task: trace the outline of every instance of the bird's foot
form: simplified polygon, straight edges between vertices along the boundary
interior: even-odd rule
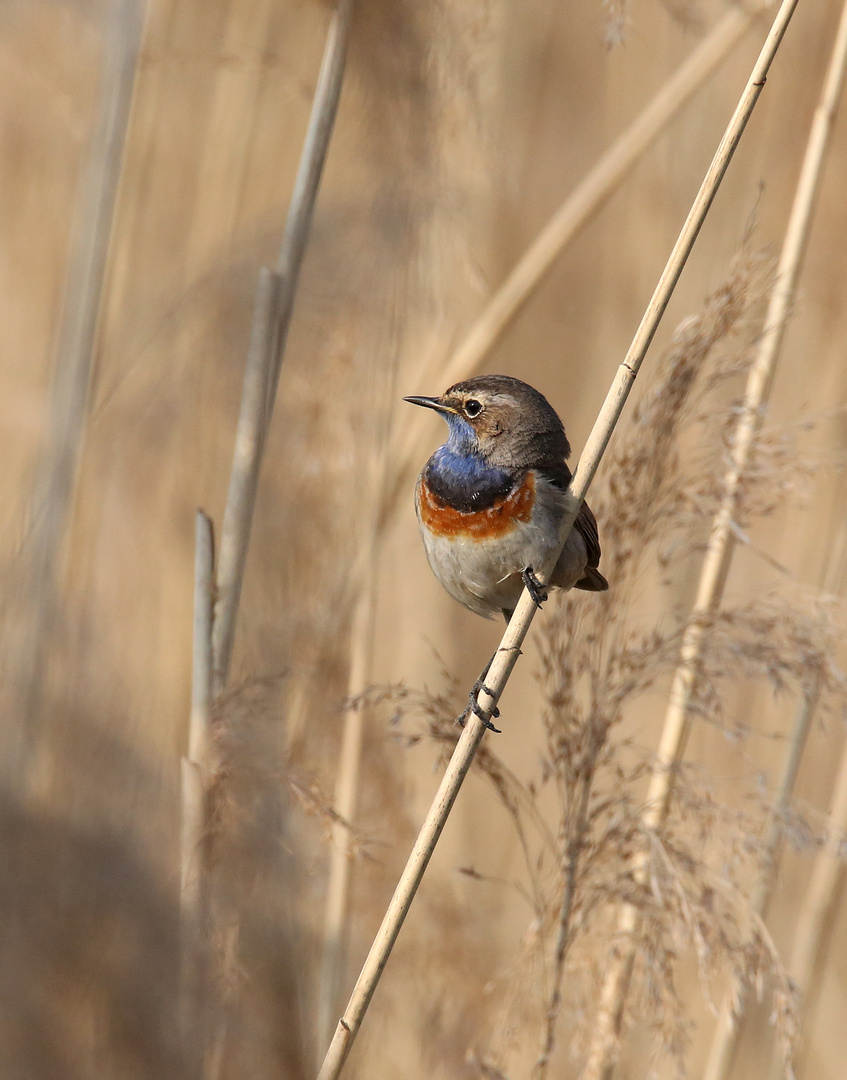
[[[547,591],[535,574],[532,568],[528,566],[522,572],[522,578],[525,586],[536,606],[540,609],[542,604],[548,599],[548,595]]]
[[[478,692],[483,691],[490,696],[494,696],[480,678],[474,684],[469,696],[469,704],[462,714],[458,717],[456,722],[460,727],[464,727],[466,721],[472,712],[482,721],[486,729],[496,733],[501,733],[501,729],[495,727],[480,705],[477,699]],[[490,717],[494,720],[500,716],[500,710],[495,706],[491,711]]]

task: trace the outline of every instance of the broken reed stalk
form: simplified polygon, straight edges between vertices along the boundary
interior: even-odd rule
[[[639,157],[649,148],[671,120],[736,45],[766,7],[762,1],[745,7],[732,7],[623,134],[607,150],[571,195],[565,200],[493,296],[441,371],[421,370],[419,377],[422,384],[437,378],[444,387],[471,375],[514,319],[565,248],[612,195]],[[330,1036],[343,952],[348,930],[344,919],[350,882],[349,831],[342,825],[334,826],[324,936],[324,954],[318,1005],[318,1046],[325,1045]],[[335,809],[348,825],[352,823],[363,720],[361,709],[352,709],[345,716]],[[415,417],[400,452],[401,460],[390,488],[384,494],[383,523],[399,504],[399,496],[422,456],[426,422]],[[353,632],[348,697],[355,700],[365,689],[370,665],[362,656],[362,639]],[[376,581],[373,558],[362,570],[359,599],[354,620],[357,628],[367,623]]]
[[[195,1007],[196,996],[200,990],[198,972],[193,958],[200,955],[195,943],[205,927],[207,913],[206,872],[204,854],[207,835],[206,802],[211,767],[212,677],[212,615],[214,576],[214,546],[212,521],[199,509],[196,514],[192,686],[188,753],[181,760],[182,819],[181,824],[181,891],[180,896],[182,947],[182,1019],[187,1033],[197,1019]]]
[[[565,248],[610,198],[634,164],[666,128],[668,124],[731,51],[766,8],[766,4],[760,1],[747,7],[732,7],[679,68],[630,126],[608,149],[558,209],[487,304],[459,346],[440,371],[420,371],[422,383],[438,376],[443,387],[470,376],[509,326]],[[400,452],[400,464],[386,502],[392,507],[421,458],[428,428],[424,418],[414,417],[404,429],[408,432]]]
[[[231,479],[220,546],[218,595],[215,607],[214,646],[215,692],[222,693],[227,681],[266,434],[272,415],[300,271],[313,217],[317,194],[338,107],[349,38],[353,0],[341,0],[331,18],[309,122],[288,213],[275,273],[263,268],[257,289],[249,355]],[[263,416],[256,411],[261,403]]]
[[[258,278],[249,346],[246,360],[240,411],[234,447],[229,489],[222,527],[213,630],[213,672],[215,696],[219,696],[225,688],[231,659],[237,610],[239,605],[267,427],[269,382],[273,360],[274,320],[279,277],[267,268],[262,266]]]
[[[845,2],[820,100],[814,116],[784,248],[792,244],[794,264],[798,267],[808,233],[814,201],[838,102],[841,96],[847,64],[847,2]],[[759,882],[753,900],[753,908],[758,916],[765,916],[775,880],[779,847],[783,833],[782,822],[788,808],[811,721],[817,706],[818,690],[816,685],[805,696],[798,710],[788,756],[785,762],[779,796],[764,843]],[[736,1045],[748,987],[738,982],[725,994],[704,1075],[704,1080],[725,1080],[731,1066]],[[823,584],[824,592],[836,592],[843,573],[843,556],[830,561]],[[784,301],[784,317],[793,298],[793,288]]]
[[[37,476],[28,553],[29,623],[16,674],[24,696],[21,713],[24,726],[16,750],[5,755],[14,784],[27,774],[37,737],[30,728],[37,724],[45,678],[43,669],[50,625],[55,615],[61,552],[72,509],[73,491],[84,440],[90,383],[121,170],[143,22],[144,0],[112,0],[106,16],[94,121],[80,183],[79,203],[74,221],[57,342],[47,439]]]
[[[825,152],[843,79],[847,41],[847,24],[843,18],[821,100],[815,115],[769,303],[758,352],[748,378],[743,408],[735,431],[720,507],[713,522],[690,623],[685,632],[642,816],[642,826],[647,833],[659,827],[667,812],[673,789],[675,769],[684,750],[690,724],[689,712],[696,686],[698,668],[706,636],[704,618],[716,610],[721,601],[734,550],[733,522],[740,484],[747,467],[768,399],[805,249]],[[634,905],[624,904],[619,915],[618,936],[623,943],[608,968],[583,1080],[595,1080],[610,1075],[635,956],[638,916]],[[637,881],[644,882],[646,873],[646,852],[632,869]]]
[[[541,577],[547,580],[586,494],[662,316],[766,80],[767,74],[798,0],[783,0],[759,57],[687,217],[629,349],[617,373],[590,434],[570,486],[571,506],[562,523],[559,548]],[[322,1065],[318,1080],[335,1080],[339,1076],[418,887],[485,730],[481,718],[472,714],[460,737],[433,802],[410,855]],[[484,680],[491,693],[481,690],[477,698],[484,714],[490,717],[510,677],[537,608],[528,592],[524,590]]]

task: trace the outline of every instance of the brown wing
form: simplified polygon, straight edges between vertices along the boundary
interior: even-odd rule
[[[595,517],[588,504],[584,502],[581,506],[573,527],[581,534],[586,544],[587,556],[586,571],[584,577],[577,581],[574,587],[580,589],[588,591],[606,591],[609,587],[608,582],[598,569],[601,552],[597,524]]]
[[[581,535],[585,543],[587,555],[585,574],[573,587],[588,591],[606,591],[609,587],[607,580],[597,569],[601,555],[597,523],[594,515],[587,503],[583,502],[578,513],[573,526]],[[552,469],[547,467],[543,470],[555,486],[565,490],[570,482],[572,474],[568,466],[563,462]]]
[[[599,565],[601,553],[597,523],[594,515],[587,503],[583,502],[574,523],[574,527],[582,536],[586,544],[587,556],[587,567],[594,569]]]

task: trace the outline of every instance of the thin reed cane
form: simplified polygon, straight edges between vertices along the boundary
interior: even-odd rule
[[[207,911],[206,878],[204,852],[207,836],[206,803],[211,764],[212,681],[212,627],[214,562],[212,521],[200,509],[196,513],[192,689],[188,752],[181,760],[181,903],[183,1024],[187,1034],[198,1019],[195,998],[200,988],[197,968],[193,960],[197,938],[204,928]]]
[[[232,474],[221,540],[218,598],[215,609],[214,646],[215,689],[219,693],[225,688],[228,675],[266,433],[272,415],[299,276],[313,217],[318,190],[339,103],[354,0],[340,0],[330,22],[322,62],[275,273],[263,270],[257,290],[249,356]],[[263,416],[256,412],[261,403]]]
[[[733,442],[730,467],[726,475],[720,508],[714,519],[689,626],[685,632],[642,818],[644,830],[655,830],[665,818],[673,790],[674,770],[683,752],[690,724],[689,711],[696,684],[697,669],[705,642],[704,618],[720,605],[734,549],[733,521],[740,483],[746,469],[763,416],[796,290],[797,280],[808,235],[828,139],[843,81],[847,51],[847,11],[845,7],[821,99],[812,125],[756,359],[748,378],[743,409],[738,421]],[[637,912],[631,904],[622,907],[618,927],[619,936],[629,939],[608,968],[583,1080],[592,1080],[609,1075],[611,1057],[615,1050],[634,959]],[[639,880],[643,879],[647,867],[643,856],[633,870]],[[728,1041],[720,1056],[730,1050]],[[724,1073],[709,1074],[713,1080]],[[719,1058],[712,1059],[716,1070]]]
[[[590,435],[570,486],[571,506],[562,523],[559,548],[543,571],[546,580],[571,529],[677,281],[766,80],[767,74],[798,0],[784,0],[761,53],[697,195],[629,349],[617,373]],[[404,920],[485,730],[481,718],[471,714],[448,764],[444,776],[411,853],[323,1063],[317,1080],[335,1080],[340,1074]],[[511,674],[536,610],[532,597],[524,589],[485,679],[491,693],[481,690],[478,699],[484,713],[490,716]]]
[[[609,199],[633,166],[740,40],[766,8],[763,2],[731,8],[637,117],[626,131],[610,146],[554,214],[489,301],[456,350],[437,371],[421,370],[421,383],[437,377],[443,387],[472,375],[545,277],[565,248]],[[400,450],[400,463],[387,502],[393,504],[421,458],[428,428],[424,418],[413,417],[404,429],[407,433]]]
[[[212,604],[214,580],[213,524],[201,509],[196,512],[192,689],[188,752],[182,761],[192,775],[200,779],[204,788],[209,775],[211,763],[212,679]],[[198,841],[204,832],[205,826],[196,801],[188,805],[183,799],[182,873],[181,877],[183,910],[198,910],[196,885]]]
[[[239,418],[234,447],[229,489],[222,528],[213,632],[213,671],[215,696],[220,695],[225,688],[231,659],[237,611],[240,599],[267,426],[269,383],[273,362],[274,321],[279,277],[264,266],[260,271],[256,292],[250,341],[246,361]]]
[[[293,303],[312,220],[314,207],[340,97],[353,12],[353,0],[339,0],[331,20],[311,113],[276,269],[281,279],[277,312],[278,319],[274,369],[271,378],[269,409],[273,408],[291,317]]]

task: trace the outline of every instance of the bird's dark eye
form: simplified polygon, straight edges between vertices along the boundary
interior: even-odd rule
[[[473,418],[479,415],[482,410],[482,405],[477,399],[470,399],[465,402],[464,409],[465,412],[468,417]]]

